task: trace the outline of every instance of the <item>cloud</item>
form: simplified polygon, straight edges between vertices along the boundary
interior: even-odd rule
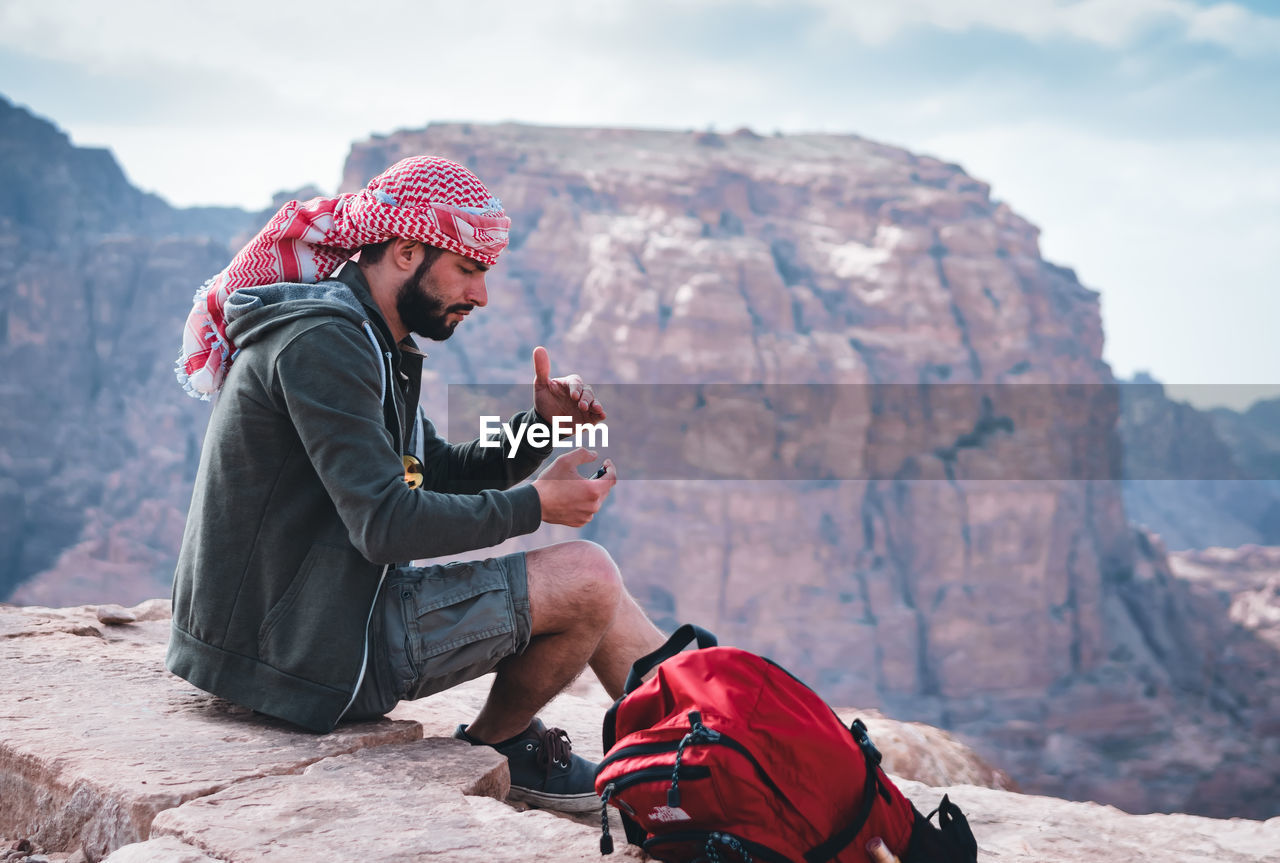
[[[1274,290],[1280,175],[1274,164],[1280,125],[1270,103],[1280,69],[1280,17],[1264,0],[695,0],[494,0],[480,7],[437,0],[371,0],[355,12],[349,0],[222,0],[206,9],[160,0],[0,0],[0,69],[5,95],[52,119],[81,144],[110,145],[134,180],[180,204],[223,202],[262,207],[273,190],[313,183],[332,190],[350,141],[438,120],[614,126],[852,132],[960,162],[1043,230],[1045,256],[1077,269],[1086,285],[1102,291],[1110,358],[1121,373],[1148,366],[1167,381],[1229,381],[1280,368],[1279,348],[1268,327],[1280,317],[1280,293]]]
[[[983,30],[1013,34],[1035,42],[1064,38],[1084,41],[1115,50],[1126,47],[1157,28],[1175,26],[1189,42],[1214,45],[1246,57],[1273,54],[1280,43],[1280,19],[1262,15],[1234,3],[1226,2],[1205,6],[1189,0],[951,0],[893,0],[881,3],[853,2],[846,0],[808,0],[804,4],[791,0],[746,0],[746,5],[805,7],[822,10],[822,27],[836,27],[870,45],[883,45],[914,29],[932,28],[955,33]],[[744,0],[706,0],[713,5],[741,5]]]

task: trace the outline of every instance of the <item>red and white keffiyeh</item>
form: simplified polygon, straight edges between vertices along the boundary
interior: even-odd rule
[[[191,396],[207,399],[220,388],[236,349],[226,336],[223,309],[228,297],[235,289],[284,282],[315,282],[327,278],[360,247],[396,237],[420,241],[492,265],[507,244],[510,223],[498,199],[467,168],[442,158],[421,156],[404,159],[373,180],[361,192],[286,204],[228,266],[198,290],[184,330],[182,351],[175,369],[179,380]]]

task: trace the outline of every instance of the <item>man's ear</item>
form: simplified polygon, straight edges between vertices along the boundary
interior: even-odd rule
[[[424,251],[423,244],[415,240],[403,238],[394,238],[388,250],[388,257],[398,269],[408,272],[414,271],[421,260]]]

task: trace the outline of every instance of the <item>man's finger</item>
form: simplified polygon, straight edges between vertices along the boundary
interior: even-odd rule
[[[899,863],[898,859],[887,847],[881,838],[876,837],[867,842],[866,847],[868,853],[873,863]]]
[[[561,379],[564,382],[568,389],[569,396],[576,401],[580,401],[583,397],[585,387],[581,377],[575,374],[567,376]]]
[[[563,462],[575,469],[580,466],[589,462],[594,461],[597,457],[596,453],[584,447],[580,447],[560,457],[556,462]]]
[[[544,385],[549,382],[550,374],[550,368],[549,355],[544,346],[536,346],[533,352],[533,360],[535,372],[535,384],[540,384]]]

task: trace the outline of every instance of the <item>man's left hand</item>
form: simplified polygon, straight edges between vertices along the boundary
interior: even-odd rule
[[[554,422],[554,416],[569,417],[575,425],[599,423],[604,420],[606,415],[602,405],[597,401],[591,388],[584,383],[578,374],[551,379],[549,355],[545,347],[539,346],[533,350],[533,360],[535,372],[534,393],[534,405],[538,414],[547,422]]]

